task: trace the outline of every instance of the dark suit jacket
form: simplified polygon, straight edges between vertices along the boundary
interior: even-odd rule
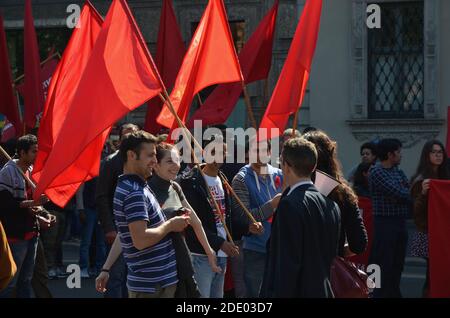
[[[314,186],[309,184],[298,187],[287,197],[287,190],[281,199],[273,219],[271,237],[267,245],[268,251],[263,282],[260,297],[277,298],[307,297],[322,298],[333,297],[330,281],[330,273],[331,263],[337,254],[340,229],[340,211],[336,203],[320,194]]]

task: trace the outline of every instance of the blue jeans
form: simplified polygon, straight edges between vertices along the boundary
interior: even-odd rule
[[[32,289],[31,282],[33,275],[35,264],[36,255],[38,240],[38,236],[26,241],[24,240],[9,244],[11,249],[12,255],[17,267],[17,271],[13,279],[8,285],[0,294],[0,298],[8,298],[13,296],[12,293],[15,287],[16,289],[16,298],[32,298]]]
[[[98,224],[97,213],[94,209],[86,208],[85,210],[86,220],[81,229],[81,234],[80,253],[79,264],[81,269],[88,269],[89,265],[93,266],[93,264],[89,264],[89,251],[92,240],[93,234],[95,230],[96,236],[96,262],[95,266],[96,270],[100,270],[102,267],[106,259],[106,245],[103,231],[100,225]]]
[[[223,298],[224,288],[224,281],[226,269],[227,261],[227,257],[217,257],[217,265],[222,269],[222,273],[214,273],[211,268],[209,264],[207,256],[199,255],[192,255],[192,260],[194,271],[194,277],[196,281],[202,298]]]
[[[128,270],[123,254],[120,254],[118,258],[115,262],[110,269],[109,275],[110,275],[106,288],[107,289],[104,294],[104,298],[128,298],[127,280],[127,276]],[[108,248],[108,254],[110,249]]]
[[[258,298],[264,274],[266,258],[266,254],[259,252],[245,249],[243,250],[244,266],[244,278],[246,286],[247,295],[246,296],[250,298]]]
[[[242,251],[239,255],[232,258],[230,260],[232,276],[233,280],[235,297],[238,298],[247,298],[247,293],[246,286],[244,276],[244,257]],[[241,252],[243,249],[243,241],[235,241],[235,243],[239,248]]]

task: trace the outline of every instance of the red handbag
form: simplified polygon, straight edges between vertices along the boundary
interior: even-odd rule
[[[369,298],[369,289],[368,285],[369,279],[366,273],[360,270],[352,263],[338,256],[333,261],[331,267],[331,275],[330,273],[331,286],[335,298]]]

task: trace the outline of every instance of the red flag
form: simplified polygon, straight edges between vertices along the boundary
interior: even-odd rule
[[[46,100],[49,86],[52,77],[57,67],[59,62],[59,58],[56,56],[54,57],[49,59],[42,63],[41,62],[40,78],[43,92],[44,96],[44,101]],[[20,95],[24,96],[25,92],[25,88],[23,83],[21,84],[16,86],[16,90],[18,91]],[[42,113],[43,109],[38,115],[39,118]]]
[[[90,3],[86,2],[80,15],[78,24],[80,28],[75,28],[51,81],[45,106],[38,134],[38,152],[33,171],[33,178],[39,183],[42,170],[59,133],[72,101],[83,71],[91,54],[95,42],[100,31],[103,22],[102,18]],[[62,206],[74,195],[82,182],[96,175],[99,168],[99,159],[92,164],[91,157],[96,155],[101,150],[108,134],[103,133],[89,144],[81,155],[57,178],[45,192],[50,199],[55,203]],[[68,180],[76,180],[76,183],[68,184]],[[87,170],[83,170],[78,167],[92,167]],[[46,72],[43,72],[44,78],[48,77]]]
[[[276,1],[271,10],[267,13],[254,32],[242,49],[239,55],[239,60],[244,78],[246,84],[263,79],[268,77],[271,66],[273,42],[277,14],[279,1]],[[192,117],[189,121],[188,127],[193,127],[193,121],[201,119],[203,125],[224,123],[228,118],[232,112],[243,90],[241,83],[230,83],[219,85],[214,90],[202,106]]]
[[[25,7],[24,30],[24,72],[25,76],[24,81],[24,104],[25,110],[24,121],[27,127],[34,128],[37,120],[36,116],[42,111],[44,104],[44,96],[42,86],[40,79],[40,64],[39,51],[32,13],[31,0],[25,0]]]
[[[233,42],[227,19],[225,8],[222,0],[210,0],[194,35],[176,79],[175,86],[170,96],[175,109],[182,121],[185,121],[188,114],[193,97],[200,91],[206,87],[219,83],[242,82],[243,79]],[[171,128],[176,127],[176,121],[166,104],[164,106],[156,122],[166,127]]]
[[[305,5],[283,68],[259,128],[264,128],[268,129],[268,135],[275,137],[279,134],[279,130],[277,135],[271,135],[271,128],[277,128],[280,130],[284,130],[290,115],[296,113],[303,102],[304,93],[308,80],[312,61],[316,45],[319,29],[320,19],[322,4],[322,0],[308,0]]]
[[[34,195],[36,199],[57,180],[59,185],[65,181],[67,185],[80,180],[73,180],[69,174],[64,180],[60,180],[59,175],[79,158],[92,141],[108,131],[114,123],[130,111],[138,107],[162,91],[164,87],[142,36],[127,4],[124,0],[114,0],[109,10],[78,85],[50,154],[47,159]],[[93,165],[100,160],[101,147],[97,153],[93,153],[82,162],[87,166],[77,167],[82,171],[89,171]]]
[[[428,225],[429,247],[429,262],[430,284],[430,297],[450,298],[450,273],[448,269],[450,268],[450,238],[450,217],[449,213],[450,209],[450,181],[436,180],[431,180],[430,185],[428,201]]]
[[[169,88],[173,88],[177,74],[183,61],[186,50],[175,15],[171,0],[164,0],[161,13],[157,43],[157,49],[155,58],[155,62],[164,84]],[[161,111],[163,104],[159,98],[155,98],[148,102],[148,106],[144,130],[154,134],[158,133],[162,127],[162,126],[157,123],[156,119]]]
[[[447,133],[446,146],[446,150],[449,151],[450,151],[450,106],[448,106],[447,115]]]
[[[3,22],[3,18],[0,14],[0,111],[14,126],[17,131],[21,131],[21,127],[22,127],[19,114],[17,102],[14,92],[12,84],[12,79],[9,61],[8,56],[8,51],[6,39],[6,35],[4,29]]]

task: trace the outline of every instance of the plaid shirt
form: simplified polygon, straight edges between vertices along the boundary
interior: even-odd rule
[[[402,170],[398,169],[396,166],[388,169],[385,168],[379,163],[370,169],[369,176],[369,185],[373,206],[373,215],[376,216],[403,217],[407,217],[410,215],[411,201],[408,179]]]

